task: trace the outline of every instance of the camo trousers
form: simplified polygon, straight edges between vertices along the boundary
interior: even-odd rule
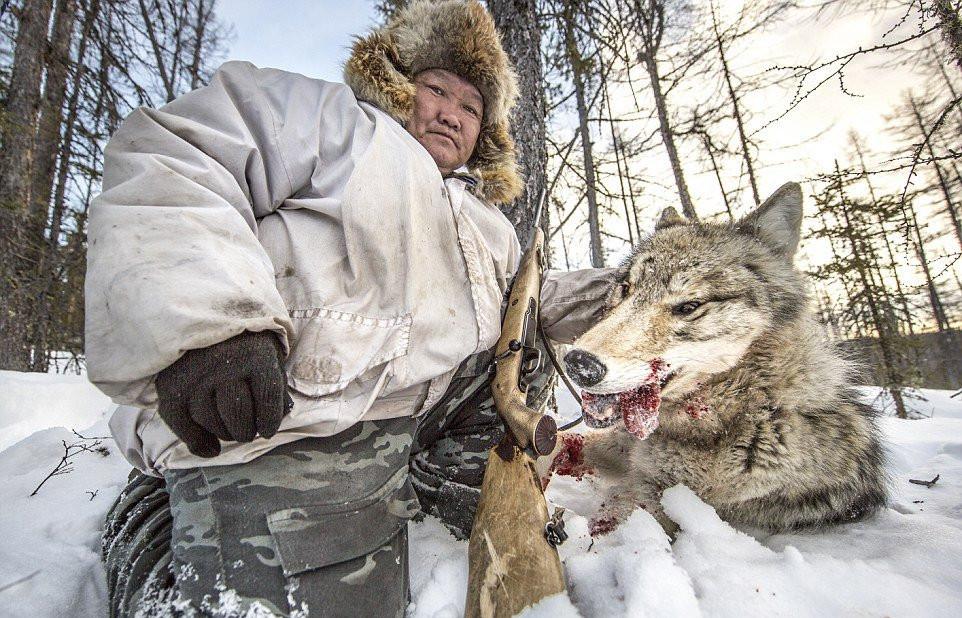
[[[489,354],[466,360],[445,395],[425,416],[362,422],[335,436],[304,439],[281,446],[246,464],[168,471],[163,480],[136,474],[109,513],[103,541],[111,615],[318,616],[402,616],[408,601],[407,521],[421,510],[439,517],[456,535],[466,539],[472,523],[489,450],[504,434],[490,398]],[[538,405],[549,394],[547,372],[532,386],[530,403]]]

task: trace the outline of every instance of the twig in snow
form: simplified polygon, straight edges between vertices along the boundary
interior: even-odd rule
[[[914,484],[927,486],[925,487],[930,488],[935,485],[940,478],[938,473],[933,479],[929,481],[913,479],[909,479],[909,482]]]
[[[97,453],[105,457],[109,455],[109,451],[106,446],[103,446],[102,440],[107,438],[101,437],[87,437],[83,436],[74,430],[71,431],[81,440],[76,442],[69,444],[64,440],[61,441],[64,449],[64,453],[60,461],[56,466],[40,483],[30,495],[31,497],[37,494],[41,487],[52,477],[69,473],[73,471],[73,463],[71,460],[77,455],[84,452]]]
[[[89,490],[84,493],[86,493],[90,495],[90,501],[91,501],[98,495],[99,491],[99,488],[98,490],[90,491]]]

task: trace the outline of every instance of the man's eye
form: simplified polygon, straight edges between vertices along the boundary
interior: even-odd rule
[[[480,115],[476,109],[470,106],[464,106],[464,109],[470,114],[475,117],[479,117]]]
[[[676,305],[672,308],[672,312],[674,315],[685,316],[692,314],[696,309],[702,305],[702,303],[698,301],[690,301]]]
[[[432,90],[435,94],[439,95],[443,95],[443,91],[440,87],[432,85],[428,85],[428,88]]]

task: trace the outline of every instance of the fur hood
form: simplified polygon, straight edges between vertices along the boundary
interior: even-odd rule
[[[424,69],[437,68],[448,70],[470,81],[480,92],[484,100],[484,112],[477,144],[467,167],[479,182],[474,189],[480,197],[496,205],[509,202],[519,196],[524,186],[518,174],[515,145],[510,135],[510,114],[518,95],[517,78],[513,67],[503,48],[492,18],[477,0],[417,0],[395,14],[387,25],[356,39],[344,70],[345,81],[357,98],[375,105],[404,125],[412,113],[415,88],[413,77]]]

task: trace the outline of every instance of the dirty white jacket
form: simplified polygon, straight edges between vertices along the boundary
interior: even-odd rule
[[[492,346],[499,336],[501,299],[519,261],[519,244],[513,228],[498,209],[473,197],[463,177],[443,179],[429,153],[389,115],[357,99],[348,87],[274,69],[259,69],[248,63],[230,62],[220,68],[207,86],[182,96],[159,110],[140,108],[131,114],[107,144],[102,193],[90,206],[86,292],[86,347],[89,379],[121,405],[109,423],[119,446],[134,466],[155,474],[165,469],[240,463],[297,438],[336,434],[358,422],[417,414],[438,401],[462,359]],[[157,414],[154,376],[190,349],[203,348],[248,330],[276,332],[283,341],[290,392],[295,405],[274,437],[246,443],[222,443],[222,454],[211,460],[194,457]],[[607,270],[550,275],[545,284],[544,317],[555,338],[569,339],[585,328],[607,285]]]

